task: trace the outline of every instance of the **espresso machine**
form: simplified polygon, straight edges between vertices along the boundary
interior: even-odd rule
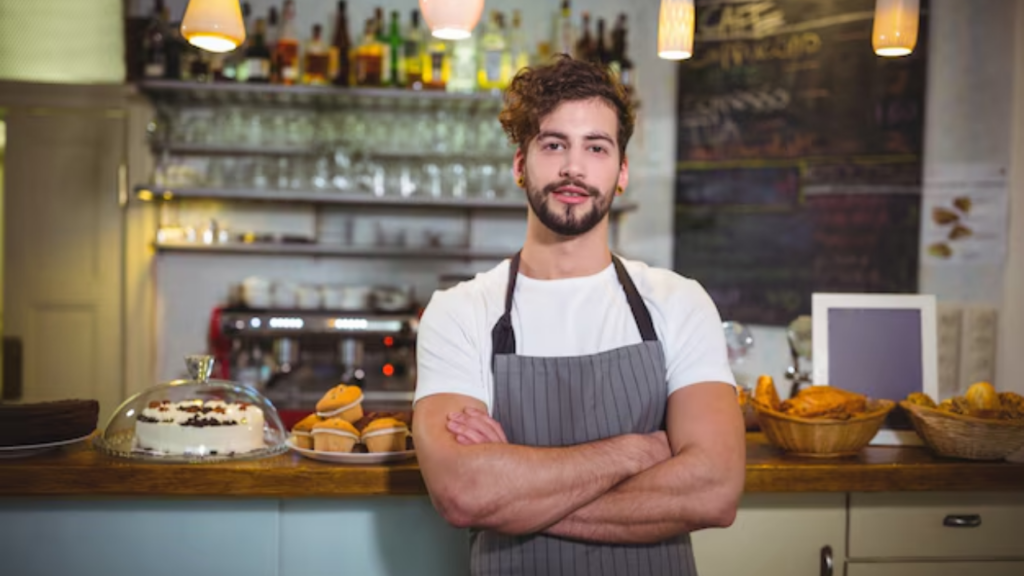
[[[259,310],[237,307],[223,307],[214,310],[209,327],[209,345],[220,371],[218,376],[257,389],[280,410],[311,411],[326,391],[340,383],[360,386],[364,392],[364,409],[369,410],[392,411],[410,410],[415,384],[415,357],[416,335],[419,320],[417,313],[337,312],[319,310],[283,311]]]

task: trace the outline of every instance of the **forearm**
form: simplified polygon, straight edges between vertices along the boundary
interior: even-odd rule
[[[511,534],[522,534],[540,531],[602,495],[619,483],[645,469],[645,464],[635,455],[636,437],[623,436],[581,445],[562,448],[538,448],[507,444],[489,444],[464,447],[453,471],[443,476],[448,480],[440,485],[430,486],[431,492],[443,515],[455,525],[483,528]]]
[[[730,524],[742,489],[743,475],[729,474],[727,466],[722,466],[695,450],[686,451],[623,482],[604,495],[581,507],[545,531],[549,535],[588,541],[625,544],[658,542],[685,532]]]

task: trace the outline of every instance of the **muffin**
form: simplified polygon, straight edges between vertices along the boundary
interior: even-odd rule
[[[394,418],[380,418],[367,425],[362,433],[361,439],[369,452],[400,452],[406,450],[406,440],[409,434],[408,426],[403,422]]]
[[[292,436],[295,446],[302,449],[313,449],[312,427],[323,420],[323,419],[313,412],[294,425],[292,429]]]
[[[331,418],[317,423],[312,426],[313,447],[316,451],[325,452],[352,452],[359,439],[359,433],[352,424],[340,418]]]
[[[323,418],[333,418],[338,417],[350,423],[354,423],[363,417],[362,403],[364,398],[360,387],[341,384],[328,391],[316,405],[316,413]]]

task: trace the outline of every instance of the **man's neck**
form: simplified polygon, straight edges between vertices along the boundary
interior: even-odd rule
[[[520,268],[520,272],[528,277],[541,280],[549,280],[588,276],[596,274],[607,268],[611,263],[611,253],[608,246],[608,219],[604,220],[587,233],[573,237],[567,237],[556,234],[546,227],[531,213],[528,220],[526,240],[523,245]]]

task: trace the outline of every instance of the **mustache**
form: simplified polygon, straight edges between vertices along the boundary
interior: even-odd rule
[[[546,195],[553,193],[556,190],[563,187],[571,186],[585,190],[589,196],[594,197],[600,196],[600,192],[596,187],[590,186],[582,182],[570,179],[566,179],[559,181],[550,183],[542,188],[542,192]]]

